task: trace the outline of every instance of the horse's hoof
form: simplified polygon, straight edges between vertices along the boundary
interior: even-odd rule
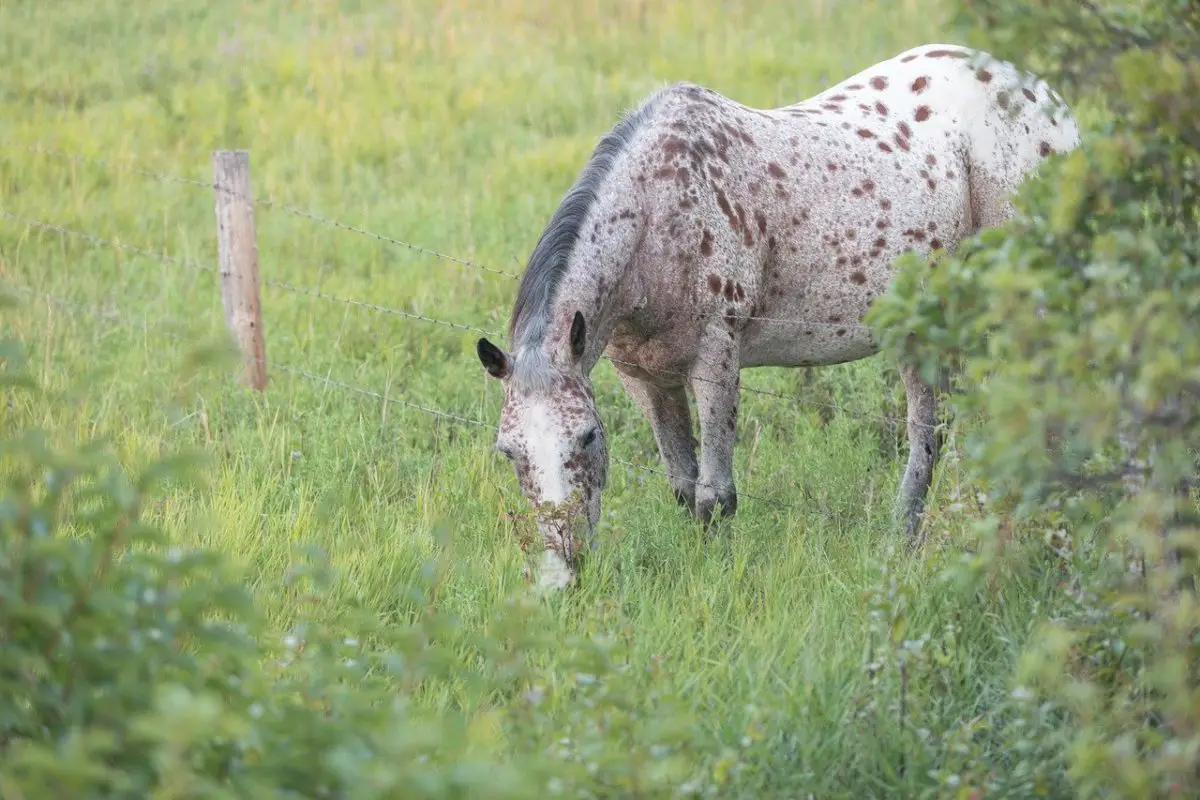
[[[707,531],[717,520],[734,516],[736,512],[738,503],[736,491],[731,490],[726,492],[721,492],[711,497],[704,497],[697,500],[695,515],[703,524]],[[719,506],[720,510],[719,516],[716,512]]]
[[[678,489],[676,488],[672,490],[677,503],[691,513],[695,513],[695,493],[693,489]]]

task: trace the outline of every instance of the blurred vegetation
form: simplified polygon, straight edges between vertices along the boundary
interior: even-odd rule
[[[687,749],[694,728],[688,716],[627,685],[621,643],[583,635],[555,643],[558,668],[576,672],[574,679],[551,687],[536,685],[532,662],[548,645],[544,609],[517,596],[500,605],[482,632],[469,630],[438,606],[437,595],[451,564],[431,562],[405,590],[404,623],[342,601],[332,613],[308,614],[327,605],[335,575],[318,551],[298,553],[283,584],[301,610],[290,631],[276,634],[222,553],[205,548],[169,546],[162,530],[144,520],[142,511],[159,493],[202,477],[202,453],[169,454],[131,475],[101,439],[68,449],[56,448],[37,430],[5,430],[0,446],[5,480],[0,516],[0,796],[11,798],[116,797],[529,797],[557,784],[588,792],[651,792],[687,781],[700,761]],[[459,681],[471,694],[513,701],[505,716],[492,711],[471,716],[416,701],[429,683]],[[41,393],[27,369],[21,344],[7,339],[0,347],[5,392]],[[568,693],[583,712],[550,725],[540,708],[558,693]],[[565,751],[558,759],[536,756],[546,746]],[[518,756],[499,746],[505,735]]]
[[[976,551],[964,559],[959,577],[973,587],[1030,559],[1028,544],[1053,553],[1063,592],[1039,616],[1039,630],[1016,670],[1015,714],[1026,730],[1007,764],[977,763],[963,781],[963,797],[978,788],[989,797],[1002,772],[1031,775],[1029,789],[1056,784],[1078,796],[1164,797],[1197,796],[1200,787],[1200,610],[1194,590],[1200,530],[1195,491],[1200,484],[1200,261],[1200,11],[1190,2],[1043,2],[1032,0],[973,0],[964,4],[963,20],[983,29],[977,38],[1001,58],[1026,57],[1050,82],[1107,109],[1109,120],[1070,155],[1056,156],[1021,194],[1018,219],[1004,228],[984,233],[949,257],[928,264],[909,258],[891,296],[874,309],[874,318],[891,351],[931,371],[941,361],[958,361],[962,383],[952,410],[971,431],[964,441],[968,474],[985,500],[978,505]],[[1065,726],[1056,736],[1038,741],[1028,734],[1049,716]]]

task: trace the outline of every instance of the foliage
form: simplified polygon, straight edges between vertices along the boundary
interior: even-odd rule
[[[1200,777],[1199,607],[1193,589],[1200,530],[1194,495],[1200,439],[1200,346],[1194,325],[1200,314],[1200,21],[1191,2],[964,1],[962,20],[983,27],[976,40],[998,57],[1014,59],[1036,52],[1036,66],[1054,86],[1070,87],[1074,104],[1107,111],[1078,150],[1052,158],[1020,194],[1017,217],[1010,225],[975,236],[953,255],[926,263],[907,257],[891,295],[879,301],[872,315],[888,350],[932,373],[939,363],[961,363],[962,392],[951,399],[958,425],[971,428],[964,446],[970,477],[987,500],[976,521],[980,554],[962,565],[978,579],[1011,568],[1022,541],[1044,541],[1063,571],[1061,590],[1014,677],[1026,714],[1064,713],[1072,734],[1039,757],[1062,759],[1074,791],[1084,796],[1172,796],[1193,791]],[[974,788],[993,788],[998,771],[978,771]]]
[[[41,431],[14,431],[2,443],[4,484],[0,516],[0,795],[25,798],[94,797],[529,797],[568,784],[595,792],[652,791],[665,782],[676,787],[694,772],[682,749],[693,742],[691,721],[652,696],[635,695],[621,677],[629,666],[609,642],[581,635],[557,665],[575,674],[554,691],[572,695],[579,710],[564,730],[539,711],[548,693],[532,662],[544,648],[542,609],[517,599],[496,610],[484,636],[466,630],[435,601],[448,564],[431,563],[409,591],[408,619],[397,623],[343,601],[331,614],[326,601],[339,579],[316,552],[294,563],[284,585],[304,611],[284,635],[276,633],[220,552],[171,544],[167,532],[145,521],[143,512],[158,492],[199,476],[197,459],[186,454],[163,457],[131,477],[103,441],[71,449],[55,448]],[[421,702],[431,684],[458,684],[466,694],[492,703],[518,697],[512,720]],[[18,343],[5,341],[3,383],[8,389],[37,393]],[[554,739],[559,755],[535,759]],[[506,734],[516,743],[516,758],[501,745]]]

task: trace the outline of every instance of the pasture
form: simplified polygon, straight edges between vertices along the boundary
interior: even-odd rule
[[[6,112],[0,120],[0,282],[23,302],[5,314],[5,332],[27,342],[38,379],[54,390],[78,389],[72,404],[20,403],[5,411],[6,427],[42,425],[63,441],[107,435],[134,466],[175,447],[200,444],[214,457],[206,488],[172,493],[151,512],[176,543],[220,549],[236,564],[282,635],[301,602],[285,581],[299,547],[320,546],[338,571],[332,598],[367,608],[384,620],[405,618],[430,561],[453,566],[436,588],[436,606],[476,630],[525,585],[517,536],[525,509],[509,464],[492,450],[493,433],[409,405],[495,424],[501,392],[482,372],[473,347],[479,334],[271,286],[263,294],[270,385],[262,395],[236,387],[227,370],[181,370],[191,346],[220,340],[225,326],[214,272],[215,228],[211,188],[140,174],[136,169],[208,182],[212,149],[248,149],[256,195],[471,262],[462,264],[266,205],[255,211],[263,279],[502,333],[517,284],[474,263],[518,274],[546,221],[593,147],[623,111],[669,80],[693,80],[755,107],[785,105],[910,46],[945,39],[944,10],[935,0],[667,5],[644,2],[354,3],[147,2],[133,18],[114,0],[19,1],[0,8]],[[586,562],[578,588],[546,603],[544,632],[552,643],[581,633],[620,639],[632,670],[623,682],[635,731],[654,724],[656,702],[682,708],[695,722],[691,766],[725,796],[896,796],[955,789],[956,733],[1010,696],[1014,664],[1054,575],[1006,575],[969,598],[941,577],[967,534],[956,514],[973,499],[949,451],[935,474],[925,547],[908,553],[888,516],[904,466],[903,389],[892,365],[876,358],[812,371],[761,369],[746,373],[734,467],[742,498],[737,515],[711,543],[677,506],[659,467],[651,431],[605,361],[592,373],[613,459],[597,552]],[[451,672],[420,699],[483,720],[499,753],[509,747],[495,718],[509,700],[474,693]],[[544,741],[557,743],[580,711],[565,691],[545,711]],[[571,685],[580,675],[555,659],[553,643],[536,670],[545,685]],[[1002,770],[1008,742],[984,736],[973,741],[970,758]],[[13,217],[37,220],[150,252],[141,253],[30,225]],[[899,658],[925,666],[898,673]]]

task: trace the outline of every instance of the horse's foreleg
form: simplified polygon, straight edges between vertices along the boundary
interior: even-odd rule
[[[737,510],[737,496],[733,472],[733,455],[739,398],[739,362],[736,346],[728,332],[722,330],[707,335],[691,374],[691,387],[696,400],[701,436],[701,448],[695,507],[695,514],[706,525],[711,523],[718,503],[721,507],[721,516],[732,516]]]
[[[695,487],[697,476],[696,442],[692,434],[690,411],[685,387],[663,388],[643,380],[618,372],[619,377],[630,396],[651,425],[660,454],[668,472],[668,480],[678,502],[690,511],[695,511]]]
[[[909,455],[907,465],[895,507],[895,517],[904,524],[907,535],[913,536],[918,532],[938,453],[939,442],[936,433],[936,401],[934,389],[923,381],[917,368],[907,365],[900,368],[907,395],[907,432],[909,447]]]

